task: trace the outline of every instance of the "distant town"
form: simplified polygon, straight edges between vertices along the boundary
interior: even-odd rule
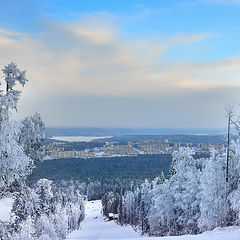
[[[57,159],[64,158],[95,158],[106,157],[129,156],[134,156],[146,154],[170,154],[177,150],[181,147],[190,147],[194,150],[196,155],[209,155],[211,148],[221,149],[225,147],[224,143],[215,142],[211,143],[207,142],[203,143],[189,142],[172,142],[167,137],[162,140],[156,140],[148,139],[135,142],[128,141],[123,143],[115,141],[111,141],[108,139],[100,141],[93,141],[89,144],[80,147],[80,142],[72,142],[52,141],[45,145],[43,151],[45,160]]]

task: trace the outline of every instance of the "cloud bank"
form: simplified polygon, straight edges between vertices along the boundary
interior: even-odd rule
[[[211,127],[216,119],[212,114],[217,109],[217,117],[220,118],[219,110],[227,104],[237,101],[237,92],[233,89],[238,89],[240,70],[240,57],[236,56],[231,58],[203,62],[195,61],[173,61],[166,58],[168,51],[190,43],[199,43],[215,36],[210,33],[199,33],[188,35],[182,33],[171,36],[158,36],[154,39],[124,40],[121,30],[107,19],[89,17],[80,21],[68,22],[45,21],[42,32],[35,34],[21,33],[0,29],[0,50],[1,54],[0,65],[4,66],[10,61],[15,61],[21,68],[26,69],[29,81],[24,90],[20,108],[23,114],[28,114],[33,111],[37,111],[43,114],[48,125],[55,126],[118,126],[187,127],[201,126],[206,127]],[[203,123],[203,119],[207,119],[205,114],[210,114],[212,120],[208,123]],[[218,123],[219,127],[222,123],[222,119]]]

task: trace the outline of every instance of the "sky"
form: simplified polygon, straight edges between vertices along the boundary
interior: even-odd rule
[[[225,106],[234,105],[237,116],[239,112],[240,89],[240,0],[115,0],[40,0],[0,0],[0,68],[13,61],[22,69],[26,70],[29,81],[23,89],[16,119],[38,112],[41,114],[47,126],[54,127],[134,127],[171,128],[222,128],[226,126]]]

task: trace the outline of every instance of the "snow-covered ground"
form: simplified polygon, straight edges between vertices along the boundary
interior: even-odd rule
[[[99,200],[95,201],[90,201],[86,203],[85,210],[85,214],[86,216],[83,222],[79,231],[72,232],[68,237],[67,239],[89,239],[93,240],[104,239],[128,239],[138,238],[139,234],[133,231],[131,227],[122,227],[116,224],[115,222],[111,221],[111,222],[104,220],[104,219],[101,212],[102,208],[101,202],[102,201]]]
[[[4,198],[0,199],[0,221],[6,222],[10,221],[10,214],[12,207],[13,201],[15,201],[11,198]]]
[[[79,231],[75,231],[70,234],[67,239],[72,240],[82,239],[89,240],[117,240],[121,239],[128,240],[186,240],[240,240],[240,227],[218,228],[212,231],[197,235],[188,235],[172,237],[155,237],[141,236],[140,233],[135,232],[130,226],[124,227],[117,224],[113,221],[110,222],[104,219],[101,213],[102,208],[100,199],[97,201],[91,201],[87,202],[85,207],[86,213],[85,219],[82,223],[81,227]]]

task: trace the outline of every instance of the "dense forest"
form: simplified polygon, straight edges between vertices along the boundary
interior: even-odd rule
[[[28,179],[28,183],[32,186],[42,178],[52,179],[57,189],[63,189],[60,191],[65,191],[65,189],[70,187],[82,194],[87,196],[88,200],[93,200],[100,199],[108,192],[114,192],[118,193],[133,189],[133,187],[140,185],[144,179],[152,180],[163,172],[167,177],[169,174],[169,169],[171,161],[171,155],[159,154],[154,155],[143,155],[128,157],[95,158],[83,159],[71,158],[73,159],[58,159],[41,162],[39,162]]]
[[[107,192],[123,193],[126,191],[131,190],[138,186],[140,186],[145,179],[152,180],[158,176],[163,175],[167,179],[170,175],[170,169],[172,158],[172,154],[155,154],[153,155],[148,155],[128,156],[105,158],[92,158],[86,159],[82,158],[60,159],[51,160],[38,163],[36,168],[33,169],[33,173],[28,178],[28,183],[31,185],[35,184],[39,179],[44,178],[52,180],[57,187],[63,189],[71,187],[82,194],[87,196],[88,200],[92,200],[101,199]],[[193,156],[197,159],[205,156]]]
[[[106,182],[108,178],[112,178],[127,179],[130,181],[134,181],[136,179],[144,180],[146,178],[152,179],[157,176],[163,171],[165,175],[168,175],[171,158],[171,154],[155,154],[153,155],[147,155],[129,156],[101,158],[92,158],[86,159],[82,158],[60,159],[51,160],[38,163],[35,169],[33,169],[33,173],[29,176],[29,181],[34,182],[42,178],[50,179],[55,181],[68,180],[78,180],[84,182],[95,181]]]

